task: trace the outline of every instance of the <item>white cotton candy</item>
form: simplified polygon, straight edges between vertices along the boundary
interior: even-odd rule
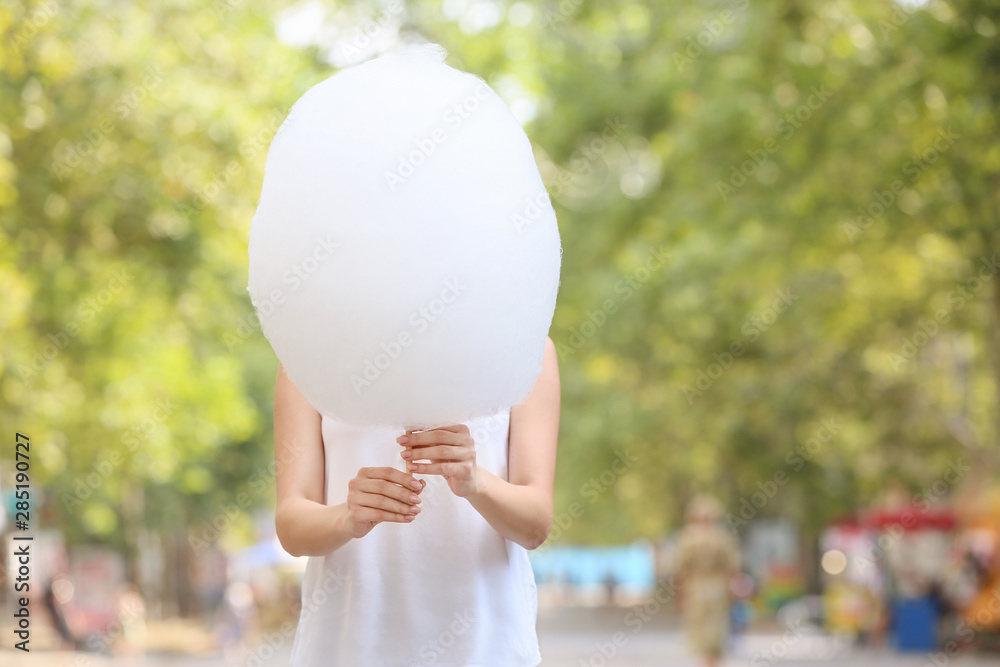
[[[269,147],[261,196],[250,232],[249,290],[265,335],[294,383],[320,413],[355,424],[420,429],[460,423],[519,404],[527,395],[539,373],[558,292],[561,250],[555,214],[539,174],[527,136],[502,100],[479,78],[444,65],[444,49],[431,44],[383,57],[340,72],[310,89],[294,106]]]

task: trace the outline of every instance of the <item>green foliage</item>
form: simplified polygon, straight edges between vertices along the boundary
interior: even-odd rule
[[[788,476],[761,514],[783,514],[812,525],[865,504],[893,477],[917,490],[944,474],[949,459],[965,457],[995,471],[1000,371],[1000,277],[990,270],[978,286],[974,279],[998,252],[1000,2],[931,0],[925,7],[853,1],[626,3],[605,1],[481,2],[338,3],[326,19],[341,30],[337,47],[285,45],[274,32],[282,4],[266,0],[158,3],[0,2],[0,417],[8,435],[16,428],[33,436],[35,481],[55,499],[54,521],[74,536],[121,541],[137,517],[158,527],[208,520],[272,462],[270,405],[276,361],[258,329],[246,292],[246,241],[270,140],[296,98],[335,69],[363,39],[367,19],[380,40],[393,30],[444,44],[451,64],[483,75],[521,116],[556,206],[565,250],[560,299],[551,334],[559,346],[564,397],[556,510],[581,502],[586,512],[561,537],[592,542],[657,537],[676,523],[685,500],[700,489],[717,492],[732,511],[781,470]],[[636,463],[611,476],[619,449],[635,453]],[[251,491],[252,502],[267,506],[271,493]]]

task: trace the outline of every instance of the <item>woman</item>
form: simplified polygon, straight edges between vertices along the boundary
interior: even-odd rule
[[[720,523],[723,512],[720,504],[711,496],[701,495],[695,497],[686,508],[686,524],[678,544],[679,557],[678,568],[681,581],[682,607],[685,629],[689,645],[704,661],[705,667],[715,667],[721,658],[729,635],[731,606],[730,580],[740,569],[740,555],[738,542]]]
[[[535,667],[540,661],[535,625],[538,599],[526,551],[544,543],[553,521],[553,486],[560,407],[559,377],[555,347],[550,338],[546,343],[542,370],[527,398],[521,404],[466,423],[401,435],[392,429],[358,427],[318,414],[279,367],[275,393],[275,438],[277,473],[276,530],[282,546],[293,556],[310,556],[303,584],[301,613],[292,648],[292,667],[408,667],[427,664],[442,667]],[[395,467],[402,460],[419,480]]]

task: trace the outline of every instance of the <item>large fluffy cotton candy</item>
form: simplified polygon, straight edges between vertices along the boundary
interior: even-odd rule
[[[521,126],[497,94],[482,79],[446,66],[440,46],[415,47],[340,72],[310,89],[294,106],[269,147],[260,201],[251,226],[249,290],[264,332],[291,379],[320,413],[361,425],[428,428],[462,422],[521,403],[539,373],[558,290],[561,250],[555,215]]]

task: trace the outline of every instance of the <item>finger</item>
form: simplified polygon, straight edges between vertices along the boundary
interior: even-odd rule
[[[376,509],[362,507],[356,511],[355,516],[359,521],[389,522],[408,523],[414,520],[416,515],[408,515],[394,513]]]
[[[387,481],[378,479],[364,479],[359,482],[357,489],[362,492],[377,495],[381,495],[410,505],[417,504],[421,502],[420,498],[416,491],[402,487]]]
[[[422,474],[433,474],[447,476],[455,476],[463,473],[463,463],[451,462],[445,463],[417,464],[410,464],[413,468],[414,472]]]
[[[437,429],[401,436],[396,440],[401,445],[412,447],[419,447],[437,445],[461,445],[467,442],[466,434],[459,433],[446,430]]]
[[[389,467],[377,467],[373,468],[362,468],[359,474],[365,473],[362,476],[374,479],[382,479],[414,490],[418,490],[417,480],[415,480],[408,474],[398,469]]]
[[[469,447],[439,445],[437,446],[430,446],[412,450],[410,460],[451,461],[460,461],[469,460],[474,457],[475,453],[473,449]]]
[[[461,434],[469,434],[469,427],[465,424],[457,424],[453,425],[439,427],[438,431],[441,430],[453,432]]]
[[[372,509],[377,509],[405,515],[418,513],[420,510],[419,506],[406,503],[381,495],[368,493],[358,492],[351,498],[355,505]]]

